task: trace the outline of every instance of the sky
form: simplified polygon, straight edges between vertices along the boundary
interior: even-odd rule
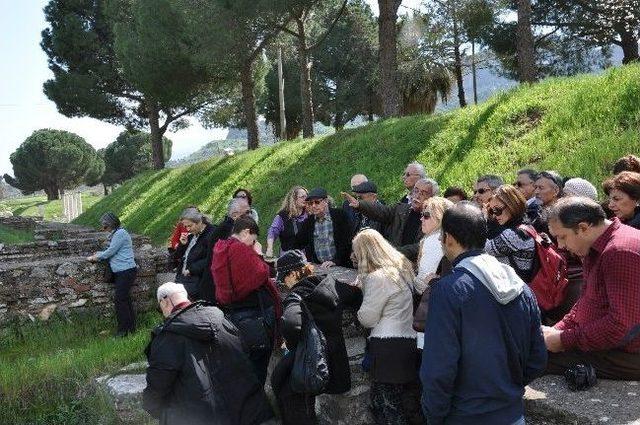
[[[0,0],[0,55],[3,59],[3,65],[0,70],[0,176],[6,173],[13,175],[9,156],[33,131],[43,128],[50,128],[71,131],[83,137],[86,141],[97,149],[104,147],[113,141],[123,128],[90,118],[68,118],[58,113],[55,104],[43,95],[42,84],[53,75],[48,69],[46,56],[39,46],[41,31],[46,27],[43,10],[48,0]],[[204,129],[194,119],[192,126],[176,133],[166,134],[173,142],[173,159],[177,159],[195,151],[210,141],[226,137],[227,129]],[[403,0],[400,13],[419,7],[420,0]],[[367,0],[376,15],[378,13],[377,0]]]

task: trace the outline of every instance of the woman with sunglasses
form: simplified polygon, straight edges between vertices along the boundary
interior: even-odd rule
[[[307,190],[301,186],[293,186],[285,197],[282,203],[280,211],[277,214],[268,230],[265,257],[273,257],[273,248],[275,240],[279,238],[281,252],[289,251],[294,248],[295,239],[302,223],[307,218],[306,207]]]
[[[504,229],[496,238],[486,240],[485,251],[500,261],[511,266],[522,280],[529,283],[533,277],[534,261],[536,253],[534,239],[519,226],[526,224],[526,200],[518,189],[510,185],[501,185],[490,200],[486,211],[488,220],[494,220]]]
[[[421,218],[421,229],[424,235],[420,243],[420,247],[418,257],[418,272],[414,284],[415,291],[420,295],[424,292],[428,285],[430,280],[435,277],[444,255],[440,238],[441,221],[445,211],[454,206],[453,202],[445,198],[439,197],[432,197],[424,202]]]

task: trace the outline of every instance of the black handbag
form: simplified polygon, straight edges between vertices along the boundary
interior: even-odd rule
[[[329,382],[329,372],[326,340],[322,332],[317,326],[309,310],[302,298],[296,294],[292,294],[299,298],[301,309],[302,324],[301,331],[301,336],[295,351],[295,356],[290,378],[290,384],[293,392],[315,395],[323,393]]]
[[[106,283],[114,283],[115,281],[115,277],[112,269],[108,260],[105,263],[105,267],[103,277],[103,282]]]

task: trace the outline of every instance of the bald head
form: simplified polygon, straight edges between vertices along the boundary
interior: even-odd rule
[[[368,178],[363,174],[357,174],[353,176],[352,177],[350,183],[350,187],[353,188],[358,185],[367,181],[368,181]]]

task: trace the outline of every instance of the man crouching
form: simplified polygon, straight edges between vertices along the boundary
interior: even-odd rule
[[[246,356],[243,352],[237,329],[224,316],[221,310],[202,302],[191,303],[183,285],[170,282],[158,287],[157,296],[165,321],[152,332],[152,339],[145,351],[149,364],[146,375],[147,385],[143,394],[143,408],[164,425],[184,424],[257,425],[273,418],[273,412]]]

